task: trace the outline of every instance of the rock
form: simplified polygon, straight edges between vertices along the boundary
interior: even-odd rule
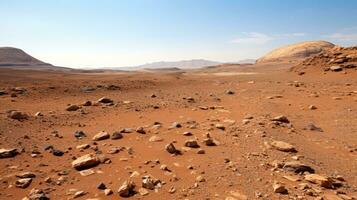
[[[309,123],[307,126],[307,130],[314,131],[323,132],[322,128],[318,127],[312,123]]]
[[[31,184],[32,180],[32,178],[23,178],[21,179],[20,179],[15,182],[16,187],[21,188],[26,188]]]
[[[225,126],[222,124],[215,124],[215,126],[216,128],[221,130],[225,130]]]
[[[182,134],[185,136],[192,136],[194,134],[190,133],[192,132],[186,131]]]
[[[79,139],[84,138],[82,137],[86,137],[86,134],[82,131],[75,131],[74,136]]]
[[[91,154],[87,154],[78,158],[72,162],[72,167],[73,167],[78,170],[81,170],[90,168],[98,165],[100,162],[99,158]]]
[[[285,123],[290,123],[290,122],[286,116],[282,115],[278,116],[277,116],[272,119],[272,121],[275,121]]]
[[[81,108],[77,105],[69,105],[66,109],[66,111],[76,111]]]
[[[78,191],[74,193],[73,197],[74,199],[77,198],[81,197],[87,194],[87,192],[83,191]]]
[[[166,151],[170,153],[171,154],[177,154],[179,152],[175,147],[173,144],[174,143],[170,143],[165,146]]]
[[[84,106],[91,106],[92,104],[92,102],[90,101],[86,101],[81,105]]]
[[[126,180],[118,190],[119,195],[122,197],[129,197],[135,194],[134,188],[135,190],[135,184],[131,180],[127,180],[127,182]]]
[[[105,196],[108,196],[114,193],[113,192],[111,189],[104,189],[104,192]]]
[[[155,189],[155,183],[153,179],[149,176],[144,176],[142,179],[142,187],[148,189],[152,190]]]
[[[197,154],[205,154],[205,150],[203,149],[198,149]]]
[[[149,138],[149,142],[159,142],[163,141],[163,138],[160,137],[156,135],[154,135]]]
[[[272,143],[271,141],[271,146],[276,149],[280,151],[287,152],[297,152],[294,146],[288,143],[281,141],[273,141]]]
[[[213,139],[214,138],[207,137],[209,138],[205,138],[203,141],[203,143],[207,146],[216,146],[217,145]]]
[[[93,141],[97,141],[104,140],[110,138],[110,137],[109,133],[105,132],[106,131],[102,131],[98,133],[92,138]]]
[[[52,152],[53,155],[56,156],[63,156],[64,154],[64,152],[60,150],[56,149],[53,149]]]
[[[10,111],[8,115],[9,118],[18,120],[21,121],[19,120],[24,120],[28,119],[29,116],[26,114],[22,112],[18,111]]]
[[[43,190],[35,188],[33,188],[30,192],[28,197],[29,197],[30,200],[50,200],[50,199]]]
[[[178,122],[173,122],[173,124],[168,128],[180,128],[183,126]]]
[[[0,149],[0,158],[10,158],[15,156],[19,153],[17,149],[16,148],[6,149],[2,149],[4,148]]]
[[[79,172],[81,176],[85,176],[83,177],[89,176],[96,173],[93,171],[95,170],[89,169],[85,170],[83,170]]]
[[[119,131],[122,133],[131,133],[135,131],[133,128],[124,128]]]
[[[184,146],[192,148],[199,148],[200,147],[197,141],[193,139],[185,141]]]
[[[329,67],[330,70],[336,72],[341,71],[344,69],[340,66],[336,65]]]
[[[231,90],[226,90],[225,93],[229,95],[231,95],[235,94],[235,92]]]
[[[333,182],[334,182],[332,178],[326,176],[315,174],[308,174],[304,176],[305,180],[309,181],[309,182],[317,184],[321,186],[322,187],[329,188],[333,188]]]
[[[44,116],[43,113],[39,112],[36,112],[34,116],[36,117],[40,117]]]
[[[97,100],[99,101],[96,102],[107,104],[109,104],[115,102],[111,99],[106,97],[103,97]]]
[[[170,188],[168,192],[171,194],[172,194],[176,192],[176,188],[173,186],[171,187]]]
[[[207,180],[202,176],[200,175],[196,177],[196,182],[204,182]]]
[[[91,146],[88,144],[81,144],[83,145],[78,145],[77,144],[76,149],[85,150],[83,149],[87,149]]]
[[[286,194],[288,193],[288,191],[282,184],[275,182],[274,182],[273,186],[273,190],[275,193]]]
[[[16,177],[21,178],[35,178],[36,176],[34,173],[30,172],[23,172],[21,173],[16,175]]]
[[[136,130],[136,132],[142,134],[146,134],[146,132],[144,128],[142,127],[138,127]]]
[[[97,185],[97,189],[104,190],[107,188],[103,182],[101,182]]]
[[[291,162],[287,162],[283,164],[283,169],[289,171],[291,171],[297,173],[301,173],[305,172],[314,173],[315,170],[311,167],[298,161],[289,161]]]
[[[118,131],[116,131],[112,133],[111,138],[113,140],[122,139],[123,138],[123,134],[120,132]]]
[[[316,106],[312,105],[311,104],[308,108],[311,110],[316,110],[318,108]]]

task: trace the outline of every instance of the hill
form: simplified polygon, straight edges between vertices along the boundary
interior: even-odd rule
[[[303,42],[295,44],[284,46],[280,48],[274,50],[268,53],[264,56],[257,60],[257,63],[268,62],[294,61],[302,59],[304,59],[310,56],[315,55],[321,52],[325,49],[328,49],[334,47],[335,45],[329,42],[323,41],[309,41],[307,42]]]
[[[0,66],[24,66],[47,65],[51,65],[51,64],[43,62],[31,56],[22,50],[17,48],[9,47],[0,47]]]

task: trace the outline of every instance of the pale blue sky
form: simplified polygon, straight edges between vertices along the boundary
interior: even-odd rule
[[[328,40],[341,45],[357,45],[357,1],[351,0],[234,0],[30,0],[0,0],[0,46],[11,46],[21,48],[38,58],[56,65],[72,67],[116,67],[137,65],[157,61],[170,61],[186,59],[206,59],[225,62],[231,62],[249,58],[257,58],[273,48],[300,41],[311,40]]]

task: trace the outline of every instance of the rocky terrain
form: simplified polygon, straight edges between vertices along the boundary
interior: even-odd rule
[[[306,59],[302,62],[292,68],[292,70],[302,75],[306,72],[311,73],[318,73],[337,72],[348,73],[350,72],[355,73],[357,65],[357,46],[351,47],[341,47],[337,46],[331,49],[327,49],[319,53],[319,54]]]
[[[25,200],[66,199],[100,200],[111,199],[199,199],[225,200],[272,199],[344,200],[357,199],[357,80],[353,69],[343,67],[341,74],[324,68],[337,64],[335,59],[346,59],[340,65],[354,64],[356,48],[337,48],[317,55],[299,65],[273,63],[252,65],[236,65],[177,72],[165,71],[154,73],[137,72],[127,73],[79,73],[39,70],[0,69],[0,199],[21,199]]]

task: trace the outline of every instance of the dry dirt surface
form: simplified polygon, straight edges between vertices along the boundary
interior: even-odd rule
[[[267,66],[250,66],[241,70],[236,66],[187,72],[119,73],[79,73],[0,69],[0,199],[60,200],[65,199],[102,200],[111,199],[152,199],[156,200],[179,199],[245,200],[250,199],[301,199],[348,200],[357,198],[357,84],[356,73],[308,73],[303,76],[289,70],[287,65]]]

